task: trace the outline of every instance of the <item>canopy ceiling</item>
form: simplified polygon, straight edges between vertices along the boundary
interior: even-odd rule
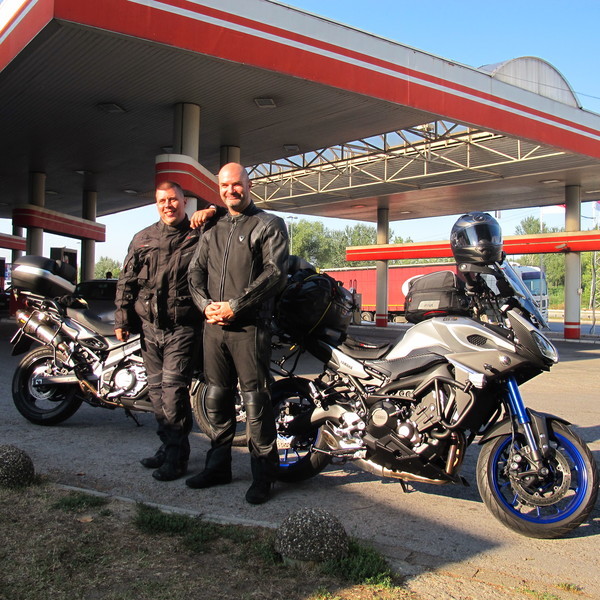
[[[534,62],[538,87],[524,90],[509,84],[510,69],[475,70],[268,0],[167,0],[159,4],[144,0],[97,0],[91,3],[74,0],[7,0],[0,9],[0,129],[4,143],[0,147],[1,217],[10,217],[14,206],[27,203],[29,173],[46,172],[46,208],[80,216],[83,188],[98,191],[98,216],[152,203],[155,156],[168,152],[173,140],[173,107],[183,101],[201,106],[200,163],[216,174],[222,145],[240,146],[243,164],[253,167],[257,204],[274,210],[375,221],[378,205],[390,208],[390,220],[457,213],[475,208],[486,210],[564,203],[564,185],[582,185],[582,199],[596,199],[593,192],[600,189],[600,116],[582,110],[575,102],[544,94],[544,78],[556,77],[549,65]],[[383,132],[401,132],[393,148],[382,146],[373,139]],[[353,146],[360,150],[335,156],[335,148]],[[256,99],[272,99],[274,108],[260,108]],[[333,148],[320,154],[328,159],[314,162],[314,150]]]

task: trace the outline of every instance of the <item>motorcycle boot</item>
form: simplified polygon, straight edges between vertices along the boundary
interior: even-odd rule
[[[158,469],[164,464],[166,455],[166,445],[165,424],[163,419],[157,419],[157,434],[161,442],[161,445],[153,456],[147,457],[140,460],[140,462],[145,468],[154,469]]]
[[[231,450],[236,428],[235,401],[234,390],[213,385],[208,385],[205,400],[206,415],[210,425],[211,448],[207,453],[204,471],[186,480],[186,486],[195,489],[201,489],[230,483],[232,479],[231,465],[232,461]]]
[[[163,443],[156,452],[153,456],[144,458],[139,461],[145,468],[149,468],[156,469],[160,467],[164,464],[166,455],[166,445]]]
[[[252,456],[251,459],[251,469],[253,478],[253,482],[247,491],[245,497],[246,501],[251,504],[262,504],[268,501],[270,497],[271,491],[275,478],[272,464],[269,460]]]
[[[242,396],[246,410],[247,419],[248,445],[251,455],[251,466],[253,478],[253,482],[246,494],[246,501],[252,504],[261,504],[268,501],[273,484],[277,478],[279,466],[279,458],[276,440],[276,426],[269,392],[242,392]]]
[[[180,429],[173,429],[166,427],[165,430],[166,446],[164,451],[165,457],[163,464],[151,474],[157,481],[170,481],[178,479],[187,473],[187,468],[190,450],[188,434]]]

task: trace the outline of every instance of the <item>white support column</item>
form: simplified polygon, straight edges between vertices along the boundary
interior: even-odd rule
[[[233,162],[241,164],[241,154],[240,147],[236,146],[225,145],[220,147],[220,166]]]
[[[31,172],[30,176],[29,203],[36,206],[44,207],[45,203],[45,192],[46,174],[42,172]],[[43,229],[36,227],[28,227],[26,245],[26,253],[29,255],[43,255]]]
[[[173,153],[189,156],[197,162],[199,157],[200,134],[201,112],[200,106],[192,103],[180,103],[175,106],[173,143]],[[190,217],[198,208],[198,202],[197,197],[187,196],[186,212]]]
[[[81,280],[83,281],[94,278],[95,268],[95,241],[90,239],[83,239],[81,246],[82,251],[81,262]],[[97,192],[89,190],[84,190],[82,202],[82,218],[92,221],[96,221],[97,211]]]
[[[173,152],[177,154],[184,154],[198,161],[200,140],[200,106],[189,103],[180,103],[175,106],[175,115],[173,145]]]
[[[376,276],[377,280],[376,295],[376,312],[375,321],[377,327],[386,327],[388,322],[388,260],[376,261]],[[377,244],[385,244],[389,243],[389,209],[386,207],[378,207],[377,212]]]
[[[16,236],[23,237],[24,231],[24,227],[12,225],[12,234]],[[23,250],[11,250],[11,259],[13,263],[20,258],[23,254]]]
[[[565,301],[564,324],[564,339],[580,339],[580,325],[581,281],[581,257],[579,252],[570,252],[565,255]],[[567,232],[581,230],[581,202],[580,198],[581,190],[580,186],[565,186],[565,199],[566,203],[565,218],[565,228]]]

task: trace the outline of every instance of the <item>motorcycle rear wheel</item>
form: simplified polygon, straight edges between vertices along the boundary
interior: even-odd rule
[[[190,395],[190,399],[193,415],[201,431],[210,438],[211,427],[206,414],[205,400],[207,385],[200,381],[198,384],[192,387],[192,391]],[[236,431],[233,442],[234,446],[246,446],[246,414],[241,396],[236,394],[235,402],[236,412]]]
[[[509,475],[509,459],[511,448],[525,450],[526,443],[509,435],[493,439],[484,445],[480,453],[477,466],[477,483],[482,498],[487,507],[498,520],[511,529],[525,536],[537,538],[553,538],[560,537],[577,527],[588,517],[596,502],[598,491],[598,473],[594,459],[587,445],[566,425],[557,421],[551,421],[549,431],[552,456],[545,462],[551,474],[544,480],[529,488]]]
[[[309,381],[301,378],[281,378],[271,385],[271,394],[277,429],[277,441],[280,457],[280,466],[278,480],[285,482],[296,482],[306,480],[320,473],[329,463],[331,459],[329,455],[319,451],[328,449],[319,427],[311,427],[309,422],[299,427],[298,418],[308,419],[315,406],[310,394]]]
[[[67,368],[60,362],[56,363],[54,349],[47,347],[39,347],[28,353],[21,361],[14,374],[12,384],[12,395],[15,406],[21,415],[31,422],[38,425],[55,425],[64,421],[72,416],[82,404],[83,399],[78,384],[36,385],[34,379],[36,374],[46,372],[55,374],[68,372]],[[56,352],[56,358],[59,362],[65,358]]]

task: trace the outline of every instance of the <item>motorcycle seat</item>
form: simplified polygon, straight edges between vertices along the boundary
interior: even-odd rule
[[[86,309],[82,309],[68,308],[67,311],[68,316],[74,319],[97,332],[104,337],[113,336],[115,335],[114,330],[114,321],[104,321],[94,313]]]
[[[340,349],[346,354],[351,357],[360,360],[372,360],[381,358],[390,350],[393,344],[388,342],[378,343],[369,342],[348,336],[340,346]]]

